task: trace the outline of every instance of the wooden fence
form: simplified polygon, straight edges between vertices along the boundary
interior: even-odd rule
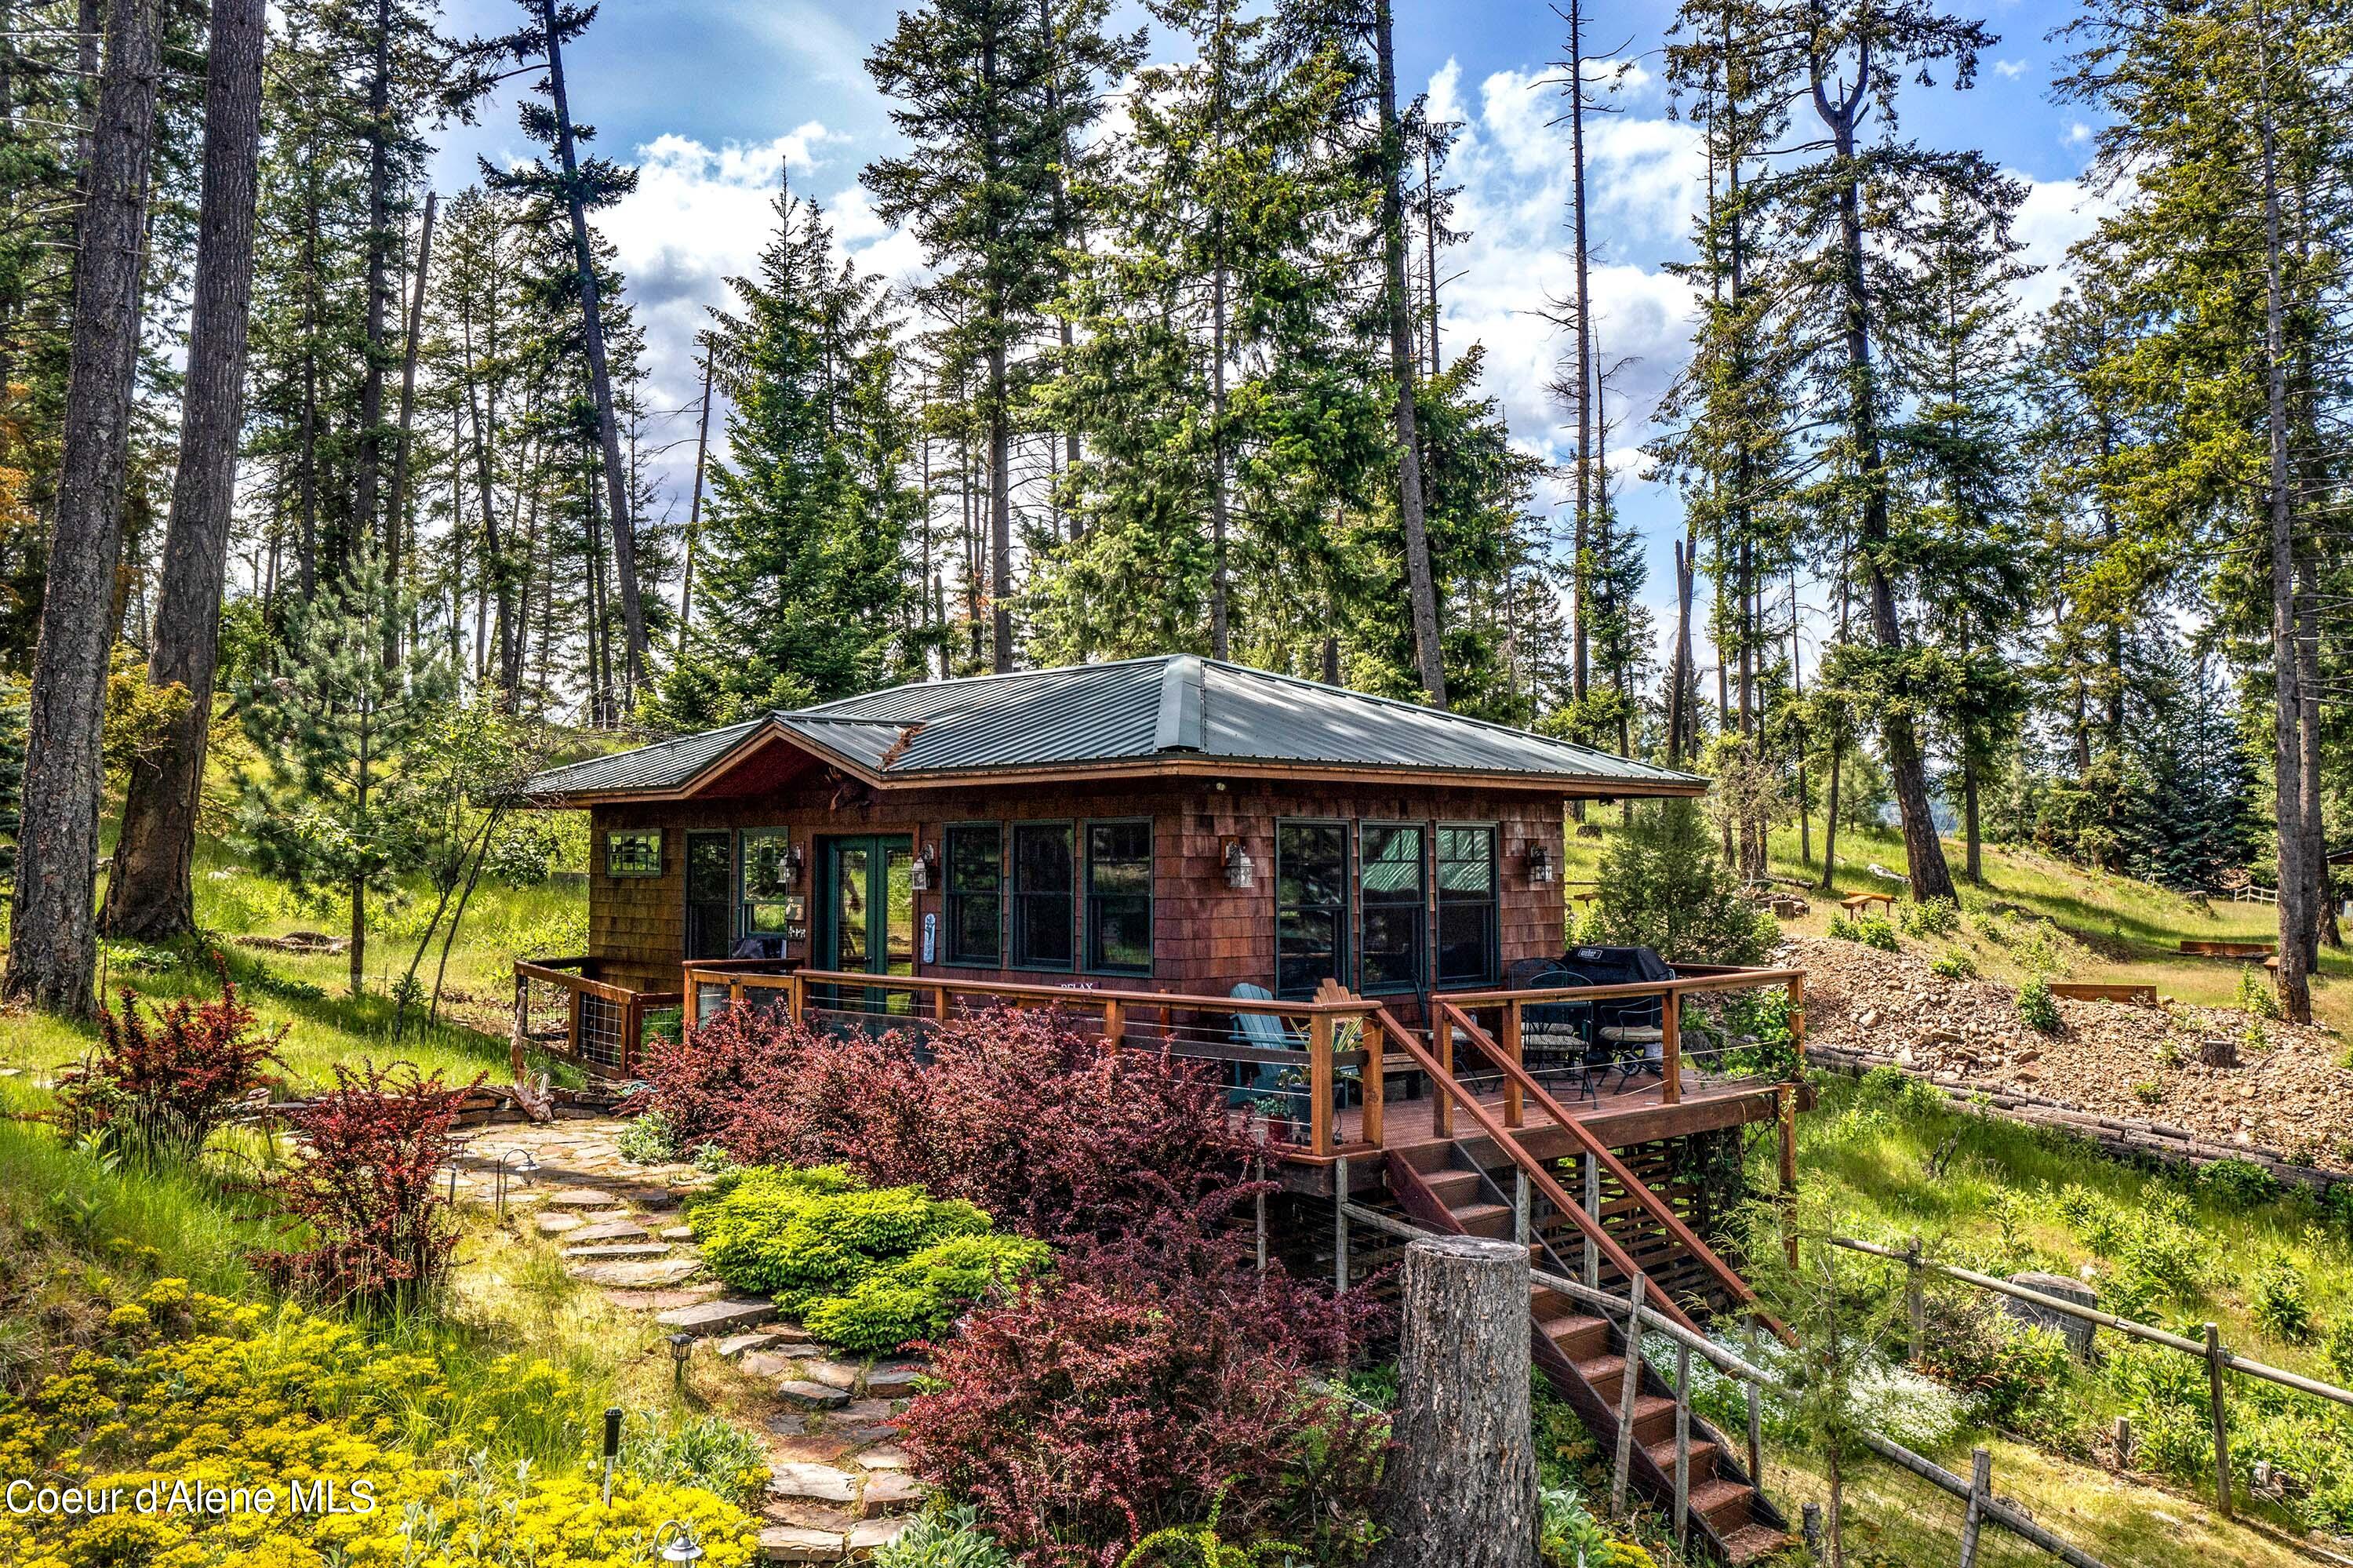
[[[1670,1304],[1645,1298],[1639,1275],[1625,1296],[1550,1271],[1532,1268],[1531,1280],[1624,1323],[1630,1348],[1640,1344],[1641,1333],[1659,1333],[1675,1344],[1677,1367],[1672,1383],[1676,1403],[1674,1473],[1681,1478],[1688,1473],[1690,1363],[1696,1357],[1744,1386],[1749,1479],[1761,1488],[1764,1480],[1761,1395],[1790,1393],[1774,1375],[1693,1329]],[[1992,1492],[1990,1457],[1984,1449],[1975,1450],[1972,1478],[1966,1480],[1881,1434],[1865,1432],[1863,1441],[1872,1451],[1965,1503],[1961,1568],[1975,1568],[1978,1532],[1984,1524],[1995,1525],[2075,1568],[2106,1568],[2100,1561],[2062,1539]],[[1349,1202],[1341,1207],[1345,1219],[1405,1239],[1419,1239],[1435,1234],[1377,1210]],[[1620,1476],[1634,1439],[1630,1407],[1617,1434],[1616,1469]],[[1688,1497],[1678,1495],[1674,1505],[1678,1520],[1687,1511]],[[1612,1489],[1621,1504],[1624,1491],[1620,1484]]]
[[[1926,1258],[1916,1237],[1903,1250],[1833,1234],[1826,1238],[1832,1245],[1901,1264],[1907,1271],[1907,1308],[1915,1357],[1924,1342],[1923,1276],[1932,1274],[2031,1304],[2037,1308],[2200,1359],[2208,1368],[2216,1499],[2219,1511],[2226,1518],[2232,1514],[2232,1489],[2225,1399],[2225,1372],[2233,1372],[2353,1407],[2353,1392],[2239,1355],[2222,1344],[2216,1323],[2204,1323],[2200,1339],[2193,1339],[2094,1308],[2007,1280]]]

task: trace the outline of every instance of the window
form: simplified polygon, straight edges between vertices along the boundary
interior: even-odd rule
[[[609,832],[607,839],[606,871],[608,877],[659,876],[662,873],[661,832],[659,829]]]
[[[1493,984],[1499,977],[1497,832],[1493,826],[1440,826],[1436,831],[1437,938],[1438,980],[1440,985]]]
[[[947,827],[945,884],[946,964],[994,968],[1003,962],[1003,832],[999,823],[959,823]]]
[[[1016,823],[1012,830],[1012,966],[1018,968],[1068,969],[1073,965],[1073,901],[1074,874],[1073,829],[1069,823]]]
[[[782,937],[793,923],[787,901],[791,896],[786,863],[790,833],[784,828],[744,829],[740,835],[741,891],[740,936]]]
[[[1310,995],[1324,980],[1341,977],[1347,890],[1345,827],[1340,823],[1280,822],[1276,832],[1276,981],[1278,993],[1287,996]]]
[[[1366,823],[1361,825],[1359,857],[1360,990],[1366,994],[1419,990],[1425,982],[1426,883],[1424,864],[1425,830],[1420,824]]]
[[[1152,822],[1148,821],[1092,822],[1087,825],[1086,967],[1092,970],[1149,974],[1152,969]]]

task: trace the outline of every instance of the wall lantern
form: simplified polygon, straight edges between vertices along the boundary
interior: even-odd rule
[[[799,883],[803,867],[803,850],[797,842],[787,844],[782,858],[781,872],[783,885],[786,886],[796,885]]]
[[[1255,863],[1240,838],[1227,838],[1222,844],[1222,863],[1229,888],[1242,890],[1253,888],[1255,880]]]
[[[1525,853],[1525,864],[1528,880],[1532,885],[1547,885],[1553,881],[1553,868],[1547,850],[1542,843],[1531,843]]]
[[[923,892],[932,889],[937,861],[936,845],[926,844],[921,846],[913,860],[910,871],[910,886],[913,891]]]

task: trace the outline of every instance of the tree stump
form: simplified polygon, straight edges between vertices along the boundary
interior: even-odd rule
[[[1383,1513],[1388,1533],[1377,1552],[1375,1568],[1532,1568],[1537,1560],[1539,1521],[1530,1418],[1530,1274],[1526,1247],[1504,1241],[1452,1236],[1418,1240],[1408,1249],[1401,1298],[1400,1393],[1384,1487]]]
[[[2199,1045],[2199,1059],[2203,1065],[2211,1068],[2236,1068],[2239,1065],[2238,1044],[2236,1041],[2229,1037],[2211,1037],[2201,1039]]]

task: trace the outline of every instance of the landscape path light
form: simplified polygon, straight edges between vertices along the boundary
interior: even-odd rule
[[[706,1553],[694,1535],[691,1525],[680,1520],[670,1520],[657,1528],[656,1537],[661,1561],[666,1563],[691,1564],[700,1561]]]

